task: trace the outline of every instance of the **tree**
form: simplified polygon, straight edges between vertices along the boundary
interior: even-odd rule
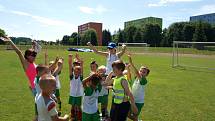
[[[186,25],[184,26],[182,31],[184,32],[182,32],[183,36],[183,40],[186,41],[191,42],[193,37],[193,35],[195,31],[195,25],[191,23],[186,23],[188,24],[184,24]]]
[[[162,39],[160,45],[162,47],[170,47],[171,46],[168,40],[168,31],[165,27],[165,29],[163,29],[162,35]]]
[[[85,32],[84,33],[81,38],[81,45],[86,45],[88,41],[89,43],[89,41],[94,45],[98,45],[97,36],[96,31],[94,29],[90,29]]]
[[[151,45],[149,46],[159,46],[162,38],[161,32],[162,34],[162,30],[158,24],[146,24],[144,29],[143,32],[143,38],[144,42],[148,43],[149,44]]]
[[[192,41],[196,42],[200,41],[198,42],[207,42],[207,38],[205,34],[205,32],[202,25],[202,22],[201,21],[196,24],[195,33],[194,32]]]
[[[6,35],[4,29],[3,31],[0,27],[0,37],[1,37]],[[4,42],[0,40],[0,44],[4,44]]]
[[[63,46],[64,45],[68,45],[70,37],[71,36],[65,35],[64,34],[62,41]]]
[[[193,39],[191,39],[195,42],[199,42],[197,41],[202,42],[206,42],[207,40],[207,38],[204,31],[201,20],[200,23],[199,21],[196,25],[195,32],[193,35]],[[205,49],[203,48],[205,47],[200,44],[194,44],[193,47],[202,50],[200,49]]]
[[[107,46],[110,41],[112,40],[110,31],[105,29],[104,31],[103,29],[102,36],[102,44],[103,46]]]
[[[139,28],[138,27],[133,37],[134,42],[140,43],[144,41],[143,40],[142,35],[143,37],[141,29]]]
[[[133,43],[134,41],[134,37],[133,36],[135,33],[137,29],[135,26],[130,26],[126,28],[125,31],[125,42],[129,43]]]

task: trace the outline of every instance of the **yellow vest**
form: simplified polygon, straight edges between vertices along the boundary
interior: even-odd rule
[[[114,79],[113,86],[114,94],[113,92],[114,96],[114,103],[118,104],[122,103],[125,96],[125,92],[124,89],[121,84],[121,80],[125,80],[127,79],[123,76],[122,76],[118,78],[116,76]]]

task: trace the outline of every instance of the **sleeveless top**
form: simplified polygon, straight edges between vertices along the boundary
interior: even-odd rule
[[[25,72],[27,77],[28,77],[30,87],[33,89],[35,88],[34,80],[37,74],[36,69],[36,64],[32,63],[29,63],[29,64]]]
[[[106,75],[108,75],[112,70],[112,63],[117,60],[119,60],[119,56],[118,58],[117,54],[110,54],[110,52],[107,58],[107,62],[106,67],[107,68]]]

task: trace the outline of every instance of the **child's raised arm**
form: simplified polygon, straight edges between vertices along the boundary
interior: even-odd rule
[[[92,77],[93,74],[91,74],[91,75],[87,77],[84,79],[83,79],[82,83],[84,88],[88,87],[87,86],[88,81],[89,82],[91,77]]]
[[[73,73],[73,68],[72,59],[73,55],[71,54],[69,54],[68,57],[69,70],[69,74],[72,75]]]
[[[45,65],[48,65],[48,59],[47,48],[46,49],[44,54],[45,60]]]
[[[57,64],[59,60],[59,58],[57,56],[54,62],[54,63],[49,66],[49,70],[53,70]]]
[[[122,46],[122,51],[118,52],[117,54],[119,58],[125,53],[126,49],[126,45],[124,43]]]
[[[83,64],[84,62],[82,58],[81,59],[78,53],[76,53],[75,57],[76,61],[80,62],[81,72],[82,77],[83,75]]]
[[[113,84],[113,78],[112,80],[113,72],[112,70],[108,75],[104,83],[106,86]]]
[[[128,64],[126,65],[127,75],[127,80],[130,81],[131,81],[131,77],[130,64]]]
[[[136,75],[139,80],[141,77],[138,70],[137,69],[134,65],[130,54],[128,54],[129,62],[131,65],[133,69],[135,74],[136,74]]]
[[[42,48],[36,41],[37,40],[33,40],[32,44],[32,48],[35,52],[39,53],[40,52]]]
[[[24,70],[25,72],[27,70],[28,64],[25,58],[24,57],[23,53],[22,53],[20,49],[19,51],[19,49],[12,41],[9,37],[1,37],[1,39],[5,42],[9,42],[12,47],[15,51],[19,57],[20,60]]]
[[[63,58],[60,58],[58,62],[57,63],[58,66],[57,67],[54,71],[53,74],[53,76],[57,76],[59,74],[63,67]]]
[[[89,41],[87,44],[90,48],[91,49],[97,54],[104,56],[108,56],[108,52],[106,52],[98,51]]]

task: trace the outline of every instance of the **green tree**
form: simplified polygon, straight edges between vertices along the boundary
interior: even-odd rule
[[[206,42],[207,40],[207,38],[204,31],[201,20],[200,23],[199,21],[196,25],[195,32],[193,35],[193,37],[192,41],[197,42]],[[204,49],[204,46],[200,44],[193,44],[193,47],[200,50]]]
[[[160,45],[160,46],[164,47],[168,47],[171,46],[168,40],[168,31],[165,27],[165,29],[163,29],[162,35],[162,39]]]
[[[142,42],[143,44],[143,40],[142,36],[143,38],[142,32],[140,28],[137,28],[137,29],[133,37],[134,42],[141,43]]]
[[[144,29],[143,32],[143,38],[144,42],[148,43],[149,44],[151,45],[149,46],[159,46],[162,38],[162,30],[158,24],[146,24]]]
[[[110,31],[105,29],[104,31],[103,29],[102,36],[102,44],[103,46],[107,46],[110,41],[112,40]]]
[[[192,41],[193,35],[195,31],[195,24],[191,23],[187,23],[186,25],[185,23],[185,27],[184,25],[182,32],[183,30],[182,35],[183,33],[183,39],[184,41],[188,41],[188,42]]]
[[[127,43],[131,43],[135,42],[134,39],[134,37],[133,37],[136,32],[137,28],[134,26],[130,26],[126,28],[125,31],[125,40]]]
[[[94,29],[90,29],[85,32],[84,33],[81,38],[81,45],[86,45],[89,40],[93,45],[97,46],[98,44],[96,31]]]

